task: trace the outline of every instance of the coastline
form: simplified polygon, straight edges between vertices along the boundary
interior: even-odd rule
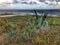
[[[9,17],[20,16],[32,16],[36,14],[32,13],[26,13],[28,14],[24,13],[20,13],[22,14],[17,14],[5,15],[0,15],[0,17]],[[48,14],[48,17],[56,17],[60,18],[60,16],[56,15]],[[42,16],[43,15],[38,13],[38,16]]]

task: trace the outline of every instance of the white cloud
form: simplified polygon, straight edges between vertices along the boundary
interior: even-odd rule
[[[1,0],[0,3],[5,2],[12,2],[14,0]]]
[[[0,3],[4,2],[6,0],[0,0]]]

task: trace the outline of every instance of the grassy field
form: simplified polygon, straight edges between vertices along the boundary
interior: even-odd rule
[[[47,17],[46,21],[48,22],[48,26],[44,27],[40,29],[40,25],[34,25],[35,23],[35,16],[15,16],[13,17],[6,17],[4,18],[0,17],[0,45],[60,45],[60,17]],[[38,22],[39,24],[40,22],[41,17],[39,15]]]

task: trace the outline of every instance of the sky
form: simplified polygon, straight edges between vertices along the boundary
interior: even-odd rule
[[[5,2],[12,2],[12,0],[0,0],[0,3]]]
[[[0,0],[0,3],[5,2],[13,2],[13,0]],[[37,0],[33,0],[31,1],[35,1]],[[41,0],[39,1],[43,1],[45,0]],[[60,0],[57,0],[59,1],[60,1]]]
[[[2,2],[13,2],[13,0],[0,0],[0,3],[2,3]],[[28,0],[28,1],[36,1],[36,0]],[[21,1],[21,0],[20,0]],[[26,1],[27,1],[27,0]],[[37,0],[38,1],[38,0]]]
[[[47,5],[50,9],[50,5],[48,5],[44,3],[40,2],[42,3],[38,3],[41,5],[33,5],[35,6],[31,5],[33,6],[28,6],[28,8],[32,7],[36,7],[36,8],[40,6],[42,7],[42,6],[46,7]],[[0,3],[5,2],[12,2],[14,0],[0,0]],[[13,8],[19,7],[20,4],[16,4],[12,6],[14,7]],[[3,4],[3,8],[5,8],[4,6]],[[37,1],[35,0],[34,0],[32,1]],[[0,7],[1,8],[2,10],[2,7]],[[7,6],[6,4],[5,6]],[[10,6],[10,5],[9,4],[9,6]],[[21,7],[22,9],[22,6]],[[27,6],[26,5],[26,7],[27,7]]]

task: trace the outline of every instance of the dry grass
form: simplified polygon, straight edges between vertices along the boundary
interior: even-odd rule
[[[26,18],[26,16],[24,17],[19,17],[5,18],[0,18],[0,37],[1,41],[0,39],[0,45],[60,45],[60,26],[58,25],[54,25],[54,24],[58,23],[59,25],[60,23],[59,24],[60,21],[59,22],[60,18],[58,19],[59,18],[52,18],[54,19],[49,21],[49,17],[47,21],[49,22],[49,27],[45,27],[41,29],[37,29],[33,27],[33,24],[31,27],[29,24],[27,20],[27,19],[31,19],[29,18],[33,19],[31,20],[33,23],[34,19],[32,18],[35,18],[30,16]],[[28,29],[30,31],[29,34],[30,35],[26,38],[25,38],[21,36],[23,32],[23,31],[27,30]],[[7,34],[12,31],[9,30],[12,30],[16,33],[12,33],[12,36],[11,37],[7,37],[6,35],[3,34]],[[31,30],[36,30],[34,31],[40,32],[38,34],[34,33],[31,32]],[[29,29],[28,26],[30,26]],[[27,27],[27,29],[25,28]],[[15,21],[15,19],[16,19],[16,20]],[[18,19],[19,19],[19,20],[18,21]],[[56,21],[57,21],[58,22],[56,22]],[[38,30],[39,31],[37,31],[37,30]],[[1,39],[1,37],[2,37],[2,38]],[[3,41],[2,42],[2,40],[3,40]],[[53,24],[53,25],[52,25],[52,24]]]

